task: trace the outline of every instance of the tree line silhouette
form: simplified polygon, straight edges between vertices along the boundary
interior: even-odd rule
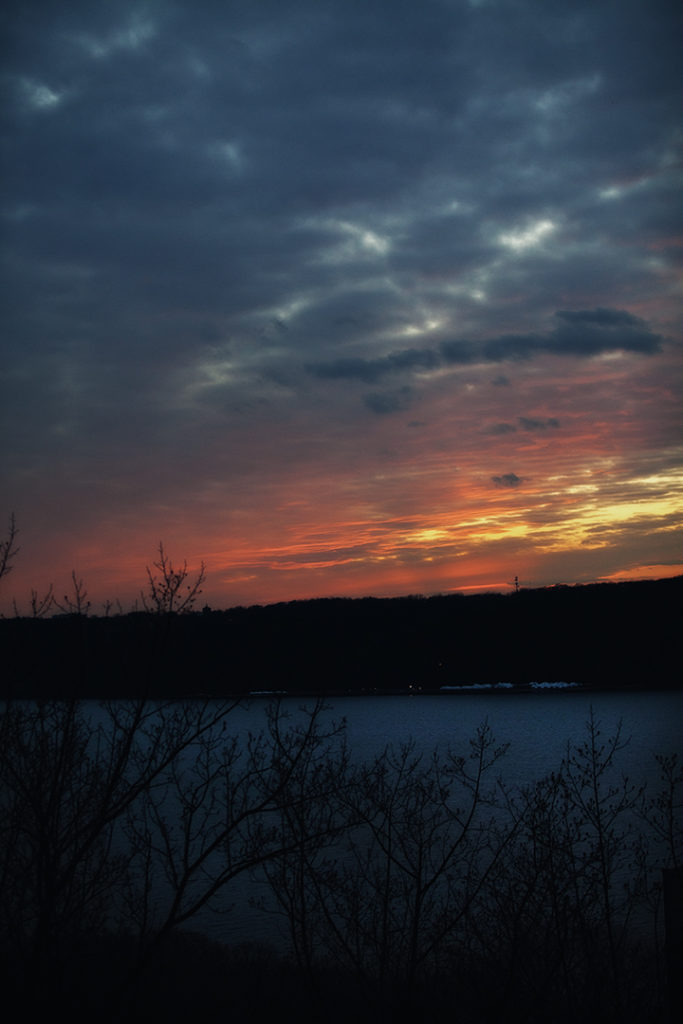
[[[4,672],[3,692],[29,696],[233,695],[263,690],[313,694],[436,692],[442,687],[476,683],[562,681],[594,687],[679,688],[681,679],[673,669],[677,658],[683,577],[665,580],[523,590],[513,594],[449,595],[430,597],[325,599],[181,614],[144,611],[96,616],[83,611],[49,618],[23,616],[0,619]]]

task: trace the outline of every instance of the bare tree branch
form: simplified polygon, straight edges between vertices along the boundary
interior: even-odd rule
[[[90,607],[91,602],[87,598],[88,596],[82,579],[78,579],[74,569],[71,574],[72,582],[73,598],[66,594],[63,599],[63,604],[54,599],[55,605],[64,613],[82,616],[86,616]]]
[[[179,614],[191,611],[197,598],[202,592],[201,588],[206,578],[206,568],[204,562],[200,563],[200,568],[194,580],[190,579],[186,560],[180,568],[175,568],[160,541],[159,548],[159,559],[152,565],[159,572],[154,574],[148,565],[146,569],[148,578],[148,593],[140,592],[144,609],[157,614]]]
[[[15,542],[19,531],[16,522],[14,513],[12,513],[9,520],[8,531],[6,539],[0,542],[0,579],[9,573],[13,567],[12,563],[20,549]]]

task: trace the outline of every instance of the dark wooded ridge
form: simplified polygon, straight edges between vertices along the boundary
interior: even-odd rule
[[[47,619],[13,618],[0,621],[3,670],[2,693],[6,696],[153,696],[232,695],[261,690],[324,694],[439,692],[444,686],[505,681],[522,686],[533,681],[561,681],[602,688],[676,688],[681,685],[676,671],[683,576],[668,579],[532,589],[506,594],[354,599],[332,598],[197,612],[173,616],[141,612],[111,616],[62,615]]]

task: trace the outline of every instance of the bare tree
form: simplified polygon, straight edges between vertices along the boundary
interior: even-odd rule
[[[133,855],[121,840],[123,819],[133,805],[140,806],[165,784],[166,773],[178,758],[224,720],[233,705],[201,703],[188,705],[139,701],[98,705],[97,712],[74,701],[8,702],[0,713],[0,833],[2,854],[0,885],[0,934],[6,937],[5,955],[14,957],[17,976],[28,990],[46,983],[46,994],[63,971],[71,946],[87,932],[126,923],[119,897]]]
[[[30,604],[30,617],[34,619],[39,619],[45,617],[55,602],[53,588],[51,583],[48,589],[43,595],[33,588],[31,589]],[[13,605],[15,617],[23,617],[15,599],[13,599]]]
[[[344,721],[321,728],[317,719],[324,705],[316,705],[317,715],[304,718],[282,737],[279,717],[272,708],[270,715],[270,731],[276,753],[275,764],[282,781],[275,818],[279,853],[259,865],[275,903],[276,912],[284,916],[295,961],[316,994],[318,987],[318,954],[324,943],[321,933],[320,892],[332,859],[339,854],[340,843],[356,820],[349,813],[351,788],[355,785],[354,773],[350,769]],[[262,900],[253,902],[262,909],[268,905]]]
[[[282,811],[303,798],[296,785],[303,769],[325,746],[320,720],[323,704],[319,701],[312,709],[303,711],[303,721],[290,726],[277,703],[269,710],[267,728],[248,735],[245,741],[214,728],[167,766],[164,786],[152,791],[128,819],[126,827],[134,851],[153,851],[166,894],[165,911],[148,924],[148,934],[142,937],[153,942],[213,904],[226,885],[243,872],[284,855],[297,844],[293,836],[279,827]]]
[[[7,575],[13,567],[13,561],[20,549],[16,542],[19,531],[16,522],[14,513],[11,513],[9,520],[8,529],[6,538],[0,542],[0,579]]]
[[[148,592],[140,592],[144,609],[159,614],[183,613],[191,611],[197,598],[201,594],[206,575],[206,568],[203,561],[195,578],[191,580],[186,560],[180,568],[175,568],[160,541],[159,548],[159,558],[152,566],[159,572],[155,573],[147,566]]]
[[[619,726],[611,736],[602,738],[600,726],[591,712],[584,741],[570,745],[558,770],[508,796],[508,810],[516,829],[504,857],[498,862],[469,922],[463,957],[478,1002],[494,1018],[505,1014],[507,1006],[516,1005],[523,1020],[537,1013],[541,1018],[571,1021],[588,1017],[622,1020],[626,1012],[635,1015],[654,1002],[656,984],[644,998],[637,979],[654,977],[645,970],[646,956],[642,943],[649,896],[645,873],[648,835],[638,826],[644,789],[620,774],[618,756],[627,747]],[[491,985],[491,962],[496,964],[496,985]],[[660,821],[666,832],[665,813]]]
[[[374,1014],[415,1011],[420,987],[439,964],[501,849],[490,838],[486,813],[493,795],[485,790],[485,778],[505,750],[496,746],[488,727],[483,725],[472,742],[470,758],[450,753],[423,758],[413,743],[384,751],[371,763],[339,777],[341,784],[332,800],[332,816],[324,817],[324,802],[307,806],[308,821],[323,822],[327,837],[321,856],[317,846],[305,843],[309,823],[291,814],[298,804],[288,805],[284,828],[301,839],[292,854],[267,873],[277,899],[290,918],[290,931],[309,957],[314,951],[353,976]]]
[[[622,736],[621,723],[611,737],[602,738],[600,725],[591,709],[585,741],[570,749],[563,763],[562,779],[581,840],[574,848],[576,868],[584,884],[589,883],[593,906],[605,935],[608,954],[608,968],[611,985],[610,1000],[618,1020],[623,1004],[624,963],[623,948],[627,938],[629,921],[634,904],[630,888],[621,882],[622,871],[634,864],[634,843],[637,833],[634,812],[642,806],[643,787],[633,783],[625,776],[620,778],[617,767],[617,756],[629,743]]]
[[[660,774],[660,787],[657,793],[649,798],[645,806],[643,817],[658,841],[659,857],[658,866],[679,871],[683,871],[683,766],[679,762],[676,754],[655,756]]]
[[[16,542],[19,531],[14,513],[12,513],[9,520],[8,531],[6,539],[0,542],[0,579],[11,571],[13,567],[13,562],[20,550]],[[41,618],[45,616],[54,603],[53,587],[51,583],[44,596],[34,589],[31,590],[30,605],[30,618]],[[21,613],[14,597],[12,603],[15,617],[21,617]]]
[[[83,579],[78,580],[75,570],[72,570],[71,576],[73,596],[65,594],[61,603],[55,599],[54,603],[63,613],[81,616],[87,616],[91,603],[88,599],[88,595],[84,584]]]
[[[657,952],[656,960],[660,990],[667,992],[665,1000],[673,1017],[676,1008],[683,1006],[683,992],[680,973],[680,899],[683,875],[683,769],[675,753],[671,755],[658,755],[656,759],[659,767],[660,785],[658,792],[647,800],[643,809],[643,818],[654,839],[654,856],[650,858],[648,896],[655,923],[654,942]]]
[[[75,701],[8,702],[0,712],[0,951],[22,996],[44,993],[46,1005],[67,991],[76,952],[86,936],[100,937],[122,931],[138,950],[110,997],[134,998],[135,984],[166,939],[204,910],[221,905],[221,893],[236,877],[292,850],[296,839],[278,827],[285,805],[297,798],[295,781],[322,743],[321,704],[312,708],[299,723],[290,725],[277,707],[271,713],[267,725],[248,736],[230,735],[225,728],[237,702],[112,701],[89,706]]]

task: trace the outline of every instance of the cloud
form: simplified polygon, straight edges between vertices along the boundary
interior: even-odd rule
[[[442,358],[444,363],[449,365],[456,364],[466,365],[472,363],[476,359],[479,354],[477,346],[470,341],[464,340],[449,340],[441,343],[439,347],[439,353]]]
[[[376,392],[365,395],[363,400],[368,409],[379,415],[387,415],[407,409],[410,405],[412,400],[412,390],[406,386],[396,390],[384,392]]]
[[[484,344],[483,349],[486,358],[496,361],[527,359],[546,353],[556,355],[566,355],[578,358],[589,358],[606,353],[619,351],[651,355],[662,350],[662,337],[650,329],[644,321],[624,310],[599,308],[593,310],[557,311],[554,316],[559,322],[552,330],[544,334],[510,334],[491,339]]]
[[[359,380],[367,383],[376,381],[388,374],[405,371],[422,371],[431,369],[438,365],[438,357],[432,350],[398,350],[386,356],[372,360],[357,357],[341,358],[324,363],[306,364],[307,371],[317,377],[323,379]]]
[[[485,432],[492,435],[500,435],[500,436],[516,432],[517,428],[512,424],[506,422],[502,422],[491,425],[485,429]]]
[[[503,335],[491,338],[479,345],[467,340],[448,339],[440,342],[437,348],[398,349],[383,356],[371,359],[357,356],[342,356],[325,361],[308,362],[305,366],[306,372],[320,379],[335,380],[356,380],[371,384],[390,374],[419,374],[442,367],[469,366],[483,359],[500,362],[505,361],[526,360],[547,354],[572,356],[576,358],[589,358],[605,353],[617,351],[651,355],[661,350],[661,336],[650,330],[644,321],[624,310],[598,308],[594,310],[556,311],[555,318],[560,322],[554,329],[543,334]],[[554,419],[536,420],[522,418],[519,423],[527,430],[559,426]],[[506,377],[500,376],[493,381],[495,386],[506,386],[509,382]]]
[[[539,418],[519,416],[518,421],[522,429],[526,431],[543,431],[549,429],[556,429],[560,427],[560,421],[553,417],[544,419]]]
[[[306,364],[305,368],[308,372],[321,379],[340,380],[357,380],[369,383],[377,380],[390,369],[385,360],[376,360],[372,361],[362,358],[353,358],[349,357],[332,360],[325,363],[318,363]]]
[[[549,338],[548,350],[582,356],[593,355],[609,351],[618,351],[651,354],[661,351],[662,337],[648,328],[644,321],[624,310],[599,308],[592,310],[579,310],[575,311],[559,310],[554,315],[560,322]]]
[[[500,475],[492,476],[492,480],[497,487],[510,488],[515,488],[519,487],[523,480],[514,473],[507,473]]]

